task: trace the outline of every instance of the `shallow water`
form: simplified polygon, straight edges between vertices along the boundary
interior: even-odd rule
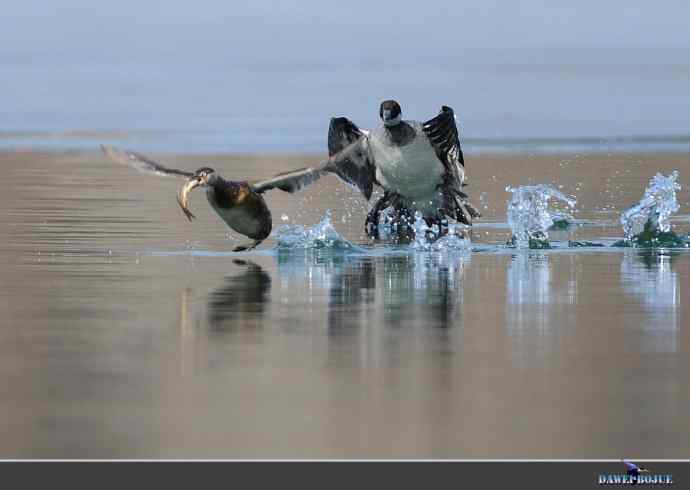
[[[211,212],[201,194],[192,196],[191,206],[200,220],[188,224],[174,200],[179,180],[148,177],[108,163],[96,153],[0,154],[5,191],[0,196],[0,315],[1,457],[281,457],[602,458],[687,457],[690,447],[690,335],[686,286],[690,278],[689,251],[602,248],[566,249],[567,239],[611,243],[624,235],[617,216],[640,198],[651,175],[680,169],[679,213],[670,222],[677,232],[688,233],[688,155],[610,155],[471,159],[469,192],[484,214],[472,234],[472,249],[445,253],[371,244],[361,234],[366,204],[334,179],[325,179],[304,195],[269,194],[275,225],[314,225],[329,209],[334,230],[356,246],[349,250],[278,250],[273,238],[253,253],[228,253],[236,239]],[[547,183],[579,199],[573,214],[579,226],[552,234],[556,250],[507,249],[506,186]],[[203,157],[226,175],[261,176],[317,157],[218,157]],[[197,159],[168,156],[165,161],[192,169]]]

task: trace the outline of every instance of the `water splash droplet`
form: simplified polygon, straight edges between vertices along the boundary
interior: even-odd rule
[[[506,187],[506,191],[512,193],[512,198],[508,203],[507,216],[512,235],[511,241],[519,248],[525,248],[538,244],[545,246],[540,248],[548,247],[548,230],[553,226],[555,219],[564,220],[573,220],[570,215],[550,208],[550,202],[554,200],[561,201],[571,208],[575,207],[576,199],[565,195],[553,187],[548,185],[541,184],[537,185],[521,186],[517,188]]]
[[[623,212],[620,219],[624,232],[626,240],[630,240],[644,231],[648,224],[651,230],[665,233],[670,231],[670,217],[679,210],[679,206],[676,196],[676,192],[682,188],[677,182],[680,173],[675,169],[667,178],[658,172],[651,180],[641,200],[635,205]]]
[[[446,234],[441,235],[441,231],[437,225],[428,226],[421,213],[415,212],[415,220],[412,226],[414,233],[414,241],[411,245],[413,249],[420,251],[436,251],[440,252],[467,251],[471,249],[471,241],[465,234],[461,225],[448,224],[448,229]]]
[[[358,249],[353,244],[340,235],[331,223],[331,212],[328,210],[319,222],[312,227],[305,227],[301,225],[284,225],[276,230],[276,235],[277,247],[284,250],[315,249],[353,250]]]

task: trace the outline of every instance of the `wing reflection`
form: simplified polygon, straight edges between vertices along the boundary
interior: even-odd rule
[[[414,325],[421,323],[430,323],[435,326],[446,327],[451,325],[463,297],[462,278],[465,265],[470,259],[470,255],[453,255],[416,254],[402,257],[392,257],[382,263],[380,268],[384,283],[380,291],[385,309],[384,317],[387,324],[394,326]]]

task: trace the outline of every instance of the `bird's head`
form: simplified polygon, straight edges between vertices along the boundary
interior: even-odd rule
[[[390,127],[398,125],[401,121],[401,108],[398,102],[394,100],[387,100],[382,102],[380,106],[380,116],[385,126]]]
[[[194,176],[190,178],[190,181],[195,183],[194,187],[201,186],[205,186],[209,185],[215,176],[215,169],[208,167],[201,167],[195,171]]]

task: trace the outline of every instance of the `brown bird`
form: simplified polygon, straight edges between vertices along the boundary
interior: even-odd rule
[[[210,167],[202,167],[194,172],[190,172],[166,167],[140,154],[127,150],[123,150],[110,146],[101,145],[102,151],[116,162],[128,165],[142,172],[162,176],[187,177],[186,181],[176,199],[187,218],[191,221],[195,218],[188,205],[188,197],[190,192],[197,187],[205,188],[208,202],[222,220],[233,230],[253,240],[235,247],[233,251],[252,250],[270,235],[272,228],[272,219],[270,211],[262,195],[265,191],[275,188],[288,192],[294,192],[320,178],[325,170],[323,164],[316,168],[305,168],[277,175],[269,179],[256,182],[226,180]]]

